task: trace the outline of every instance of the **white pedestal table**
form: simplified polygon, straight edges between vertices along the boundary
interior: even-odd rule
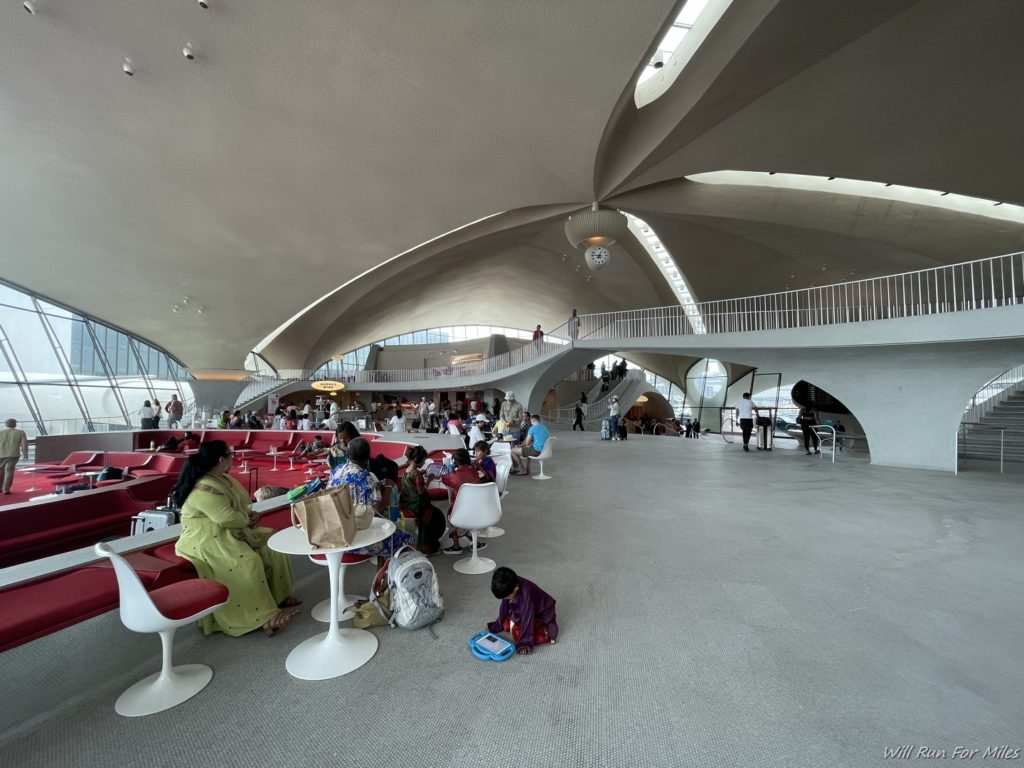
[[[279,531],[270,538],[268,545],[273,550],[287,554],[307,557],[314,554],[323,554],[327,559],[331,594],[330,598],[331,610],[329,629],[304,641],[291,651],[286,662],[286,669],[294,677],[307,680],[321,680],[341,676],[361,667],[373,657],[379,644],[376,636],[365,630],[339,627],[338,605],[339,597],[339,571],[343,552],[363,548],[382,541],[395,532],[395,525],[390,521],[375,517],[370,528],[357,532],[352,545],[338,548],[315,548],[310,544],[303,530],[293,527]]]

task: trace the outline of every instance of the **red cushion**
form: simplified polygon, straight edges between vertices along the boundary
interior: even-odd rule
[[[226,602],[229,594],[228,588],[219,582],[205,579],[192,579],[163,587],[150,593],[150,597],[160,612],[167,618],[173,620],[187,619],[213,606]]]
[[[344,564],[356,564],[364,562],[370,559],[371,555],[361,555],[349,553],[343,553],[341,561]],[[319,554],[314,554],[309,556],[314,560],[325,562],[326,558],[325,555]]]
[[[171,542],[151,550],[153,556],[177,565],[184,570],[193,573],[197,572],[192,562],[176,553],[176,542]]]
[[[112,569],[86,568],[6,590],[0,594],[0,649],[5,649],[24,641],[59,629],[116,606],[118,599],[118,585]]]
[[[428,492],[429,498],[433,501],[448,501],[449,498],[447,489],[443,488],[429,487]]]

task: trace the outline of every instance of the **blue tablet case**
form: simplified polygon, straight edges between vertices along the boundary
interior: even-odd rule
[[[483,660],[497,661],[498,662],[506,660],[515,654],[515,646],[511,643],[489,632],[480,632],[470,637],[468,643],[469,649],[476,658]],[[503,649],[499,651],[492,651],[479,645],[478,642],[486,637],[489,641],[503,644]]]

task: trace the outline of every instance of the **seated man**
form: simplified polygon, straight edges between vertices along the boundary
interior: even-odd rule
[[[511,474],[530,475],[530,457],[536,457],[542,450],[549,437],[549,431],[541,422],[540,414],[533,414],[531,418],[531,423],[524,441],[517,447],[513,448],[511,452],[516,468]]]
[[[483,431],[487,424],[486,416],[482,414],[478,414],[474,419],[468,435],[468,447],[473,448],[478,442],[487,441]]]

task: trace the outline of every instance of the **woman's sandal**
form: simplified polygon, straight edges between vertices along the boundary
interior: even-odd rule
[[[262,626],[263,630],[268,637],[272,636],[279,630],[286,626],[299,615],[299,611],[287,611],[281,610]]]
[[[294,596],[289,596],[279,603],[279,608],[285,608],[298,606],[302,604],[302,600]]]

